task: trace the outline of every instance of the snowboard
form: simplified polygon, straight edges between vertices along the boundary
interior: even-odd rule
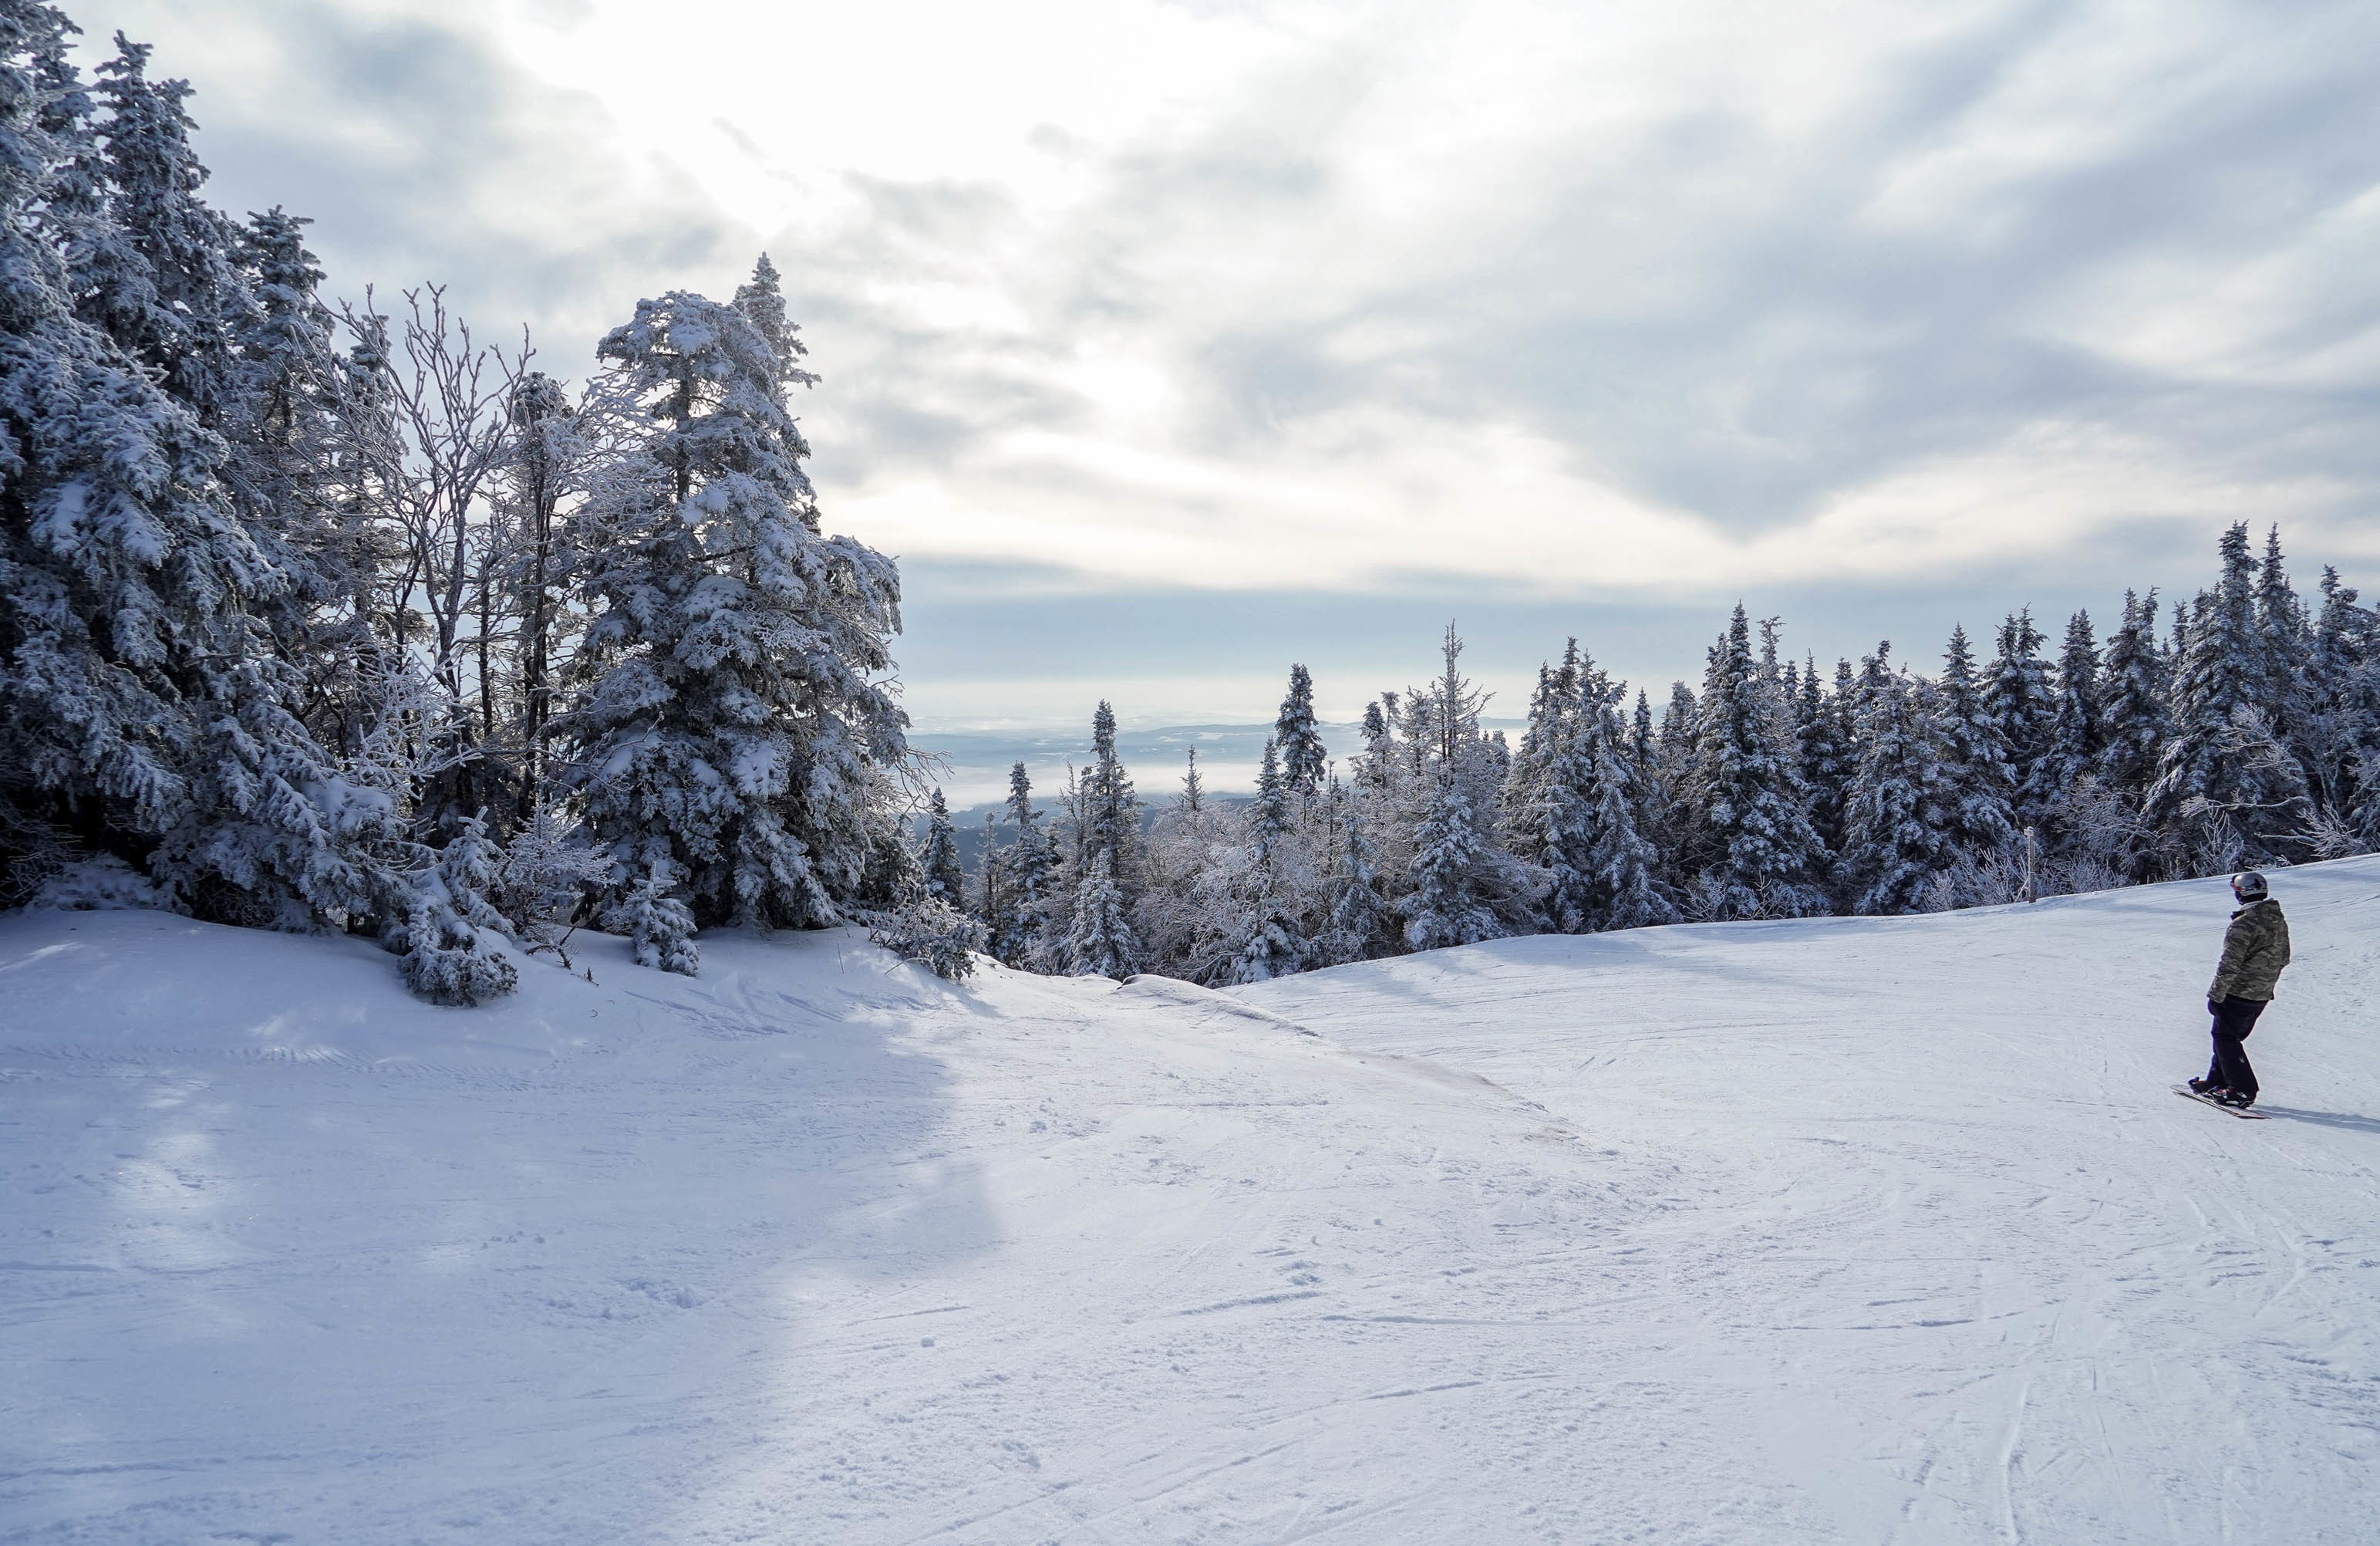
[[[2252,1109],[2244,1109],[2228,1106],[2192,1090],[2185,1085],[2171,1086],[2175,1092],[2186,1098],[2212,1107],[2228,1114],[2243,1119],[2262,1120],[2266,1119],[2265,1114]]]

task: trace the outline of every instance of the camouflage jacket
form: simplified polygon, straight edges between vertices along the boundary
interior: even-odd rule
[[[2234,911],[2227,931],[2220,961],[2207,996],[2214,1002],[2230,996],[2261,1001],[2273,999],[2277,979],[2291,958],[2289,928],[2277,901],[2266,898]]]

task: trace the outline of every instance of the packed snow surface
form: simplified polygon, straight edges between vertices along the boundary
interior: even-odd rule
[[[2273,1121],[2243,1122],[2168,1092],[2204,1063],[2203,994],[2228,908],[2220,881],[1933,918],[1704,927],[1510,942],[1317,974],[1224,996],[1174,983],[1048,980],[993,969],[953,988],[842,933],[707,938],[698,981],[635,968],[616,941],[525,966],[517,996],[475,1011],[417,1004],[369,945],[229,931],[146,912],[14,915],[0,932],[0,1540],[48,1541],[532,1542],[2369,1541],[2380,1490],[2380,859],[2281,873],[2299,958],[2251,1043]]]

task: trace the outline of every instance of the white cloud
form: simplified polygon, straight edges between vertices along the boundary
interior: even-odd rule
[[[311,212],[340,285],[447,274],[484,328],[527,316],[565,371],[643,293],[732,286],[764,244],[783,270],[825,383],[802,404],[831,519],[907,558],[1135,589],[1389,590],[1425,578],[1488,593],[1662,600],[1818,583],[1943,588],[2027,574],[2121,589],[2147,554],[2193,575],[2224,520],[2284,518],[2313,557],[2373,554],[2360,522],[2380,488],[2380,13],[2360,5],[1721,3],[1600,8],[1491,0],[1474,5],[786,4],[743,0],[126,0],[81,18],[156,39],[162,70],[191,76],[224,188]]]

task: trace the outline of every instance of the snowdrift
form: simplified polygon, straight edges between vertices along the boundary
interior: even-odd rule
[[[389,1541],[2362,1541],[2380,1495],[2380,859],[2281,873],[2299,956],[2251,1044],[2274,1121],[2241,1123],[2166,1091],[2205,1060],[2200,1001],[2226,911],[2219,881],[1919,919],[1699,927],[1475,946],[1216,994],[1172,982],[1062,981],[991,969],[954,988],[844,934],[706,937],[700,980],[641,971],[601,938],[573,958],[594,980],[530,961],[516,997],[472,1011],[419,1004],[370,945],[239,932],[143,912],[0,917],[0,1540]]]

